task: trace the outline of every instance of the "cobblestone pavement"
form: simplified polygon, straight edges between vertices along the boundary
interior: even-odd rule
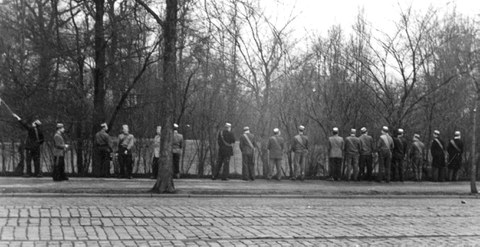
[[[0,201],[0,246],[325,246],[364,246],[368,245],[381,246],[480,246],[480,199],[473,199],[292,199],[284,198],[258,199],[236,198],[97,198],[82,197],[56,198],[10,198],[2,197]]]

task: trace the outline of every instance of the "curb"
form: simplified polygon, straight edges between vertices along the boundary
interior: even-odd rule
[[[164,194],[148,193],[127,194],[121,193],[104,194],[98,193],[0,193],[0,198],[25,198],[62,197],[67,198],[86,197],[99,198],[97,197],[112,198],[249,198],[258,199],[262,198],[267,199],[370,199],[448,199],[480,199],[480,195],[467,194],[457,195],[430,195],[426,194],[410,195],[397,195],[393,194],[375,195],[364,195],[360,194],[354,195],[309,195],[287,194],[203,194],[181,193]]]

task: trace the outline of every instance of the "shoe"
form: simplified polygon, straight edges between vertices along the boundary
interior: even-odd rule
[[[294,177],[290,178],[290,180],[295,181],[296,179],[297,178]]]
[[[67,177],[66,177],[61,180],[67,181],[70,179]]]
[[[223,178],[220,180],[224,181],[228,181],[230,179],[226,178]]]
[[[216,180],[216,178],[214,177],[210,178],[213,180]]]
[[[281,178],[278,177],[274,179],[278,180],[276,181],[281,181]]]
[[[40,178],[44,176],[41,174],[38,174],[35,176]]]

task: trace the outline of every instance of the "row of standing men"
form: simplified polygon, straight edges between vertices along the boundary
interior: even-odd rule
[[[424,179],[425,161],[427,156],[425,144],[420,139],[420,135],[415,133],[412,138],[410,145],[404,136],[404,129],[398,129],[393,137],[390,135],[388,127],[382,127],[380,137],[375,146],[373,138],[369,134],[365,127],[361,128],[361,134],[358,138],[356,135],[356,129],[351,129],[350,136],[343,138],[339,136],[338,128],[332,128],[333,135],[329,137],[328,148],[331,177],[335,180],[341,180],[344,166],[347,174],[343,177],[347,180],[373,180],[373,167],[372,165],[374,156],[378,157],[379,171],[375,180],[379,182],[383,180],[388,183],[393,180],[404,181],[404,165],[408,160],[412,166],[415,180],[420,181]],[[454,137],[449,141],[447,147],[440,137],[440,132],[436,129],[433,133],[433,138],[430,148],[432,172],[431,176],[433,181],[445,181],[446,177],[449,181],[455,181],[458,177],[458,172],[462,163],[462,156],[464,148],[464,144],[459,131],[455,131]],[[448,179],[446,172],[446,168],[448,168]]]
[[[344,138],[340,137],[338,127],[332,128],[332,135],[328,140],[329,169],[331,178],[336,181],[341,179],[350,180],[374,180],[373,167],[374,157],[378,157],[379,171],[375,179],[378,183],[383,180],[388,183],[393,180],[404,181],[405,164],[408,160],[412,165],[415,181],[421,181],[424,177],[424,173],[427,154],[425,145],[420,139],[420,135],[415,133],[410,144],[404,136],[404,129],[398,129],[393,137],[389,132],[389,128],[383,125],[379,139],[376,144],[365,127],[361,127],[361,134],[358,138],[356,129],[351,129],[350,135]],[[267,180],[274,178],[278,180],[282,179],[282,162],[285,152],[293,152],[294,173],[292,180],[305,179],[305,167],[309,144],[308,138],[305,134],[305,126],[298,126],[298,133],[291,142],[291,150],[285,150],[285,141],[278,128],[273,129],[274,134],[269,138],[267,146],[268,168]],[[440,132],[435,129],[430,147],[432,173],[431,177],[435,181],[442,181],[446,179],[453,181],[458,180],[458,172],[462,164],[462,157],[464,150],[464,145],[459,131],[455,131],[454,136],[446,145],[440,138]],[[212,173],[212,179],[218,179],[222,168],[222,180],[228,180],[230,158],[233,154],[233,146],[236,140],[231,131],[231,124],[227,122],[223,130],[218,135],[219,154],[217,164]],[[244,127],[244,133],[240,137],[240,149],[242,153],[242,180],[255,180],[254,150],[257,146],[254,135],[250,133],[249,127]]]
[[[120,169],[119,178],[132,178],[132,169],[133,161],[132,152],[135,142],[134,136],[130,134],[128,125],[122,125],[122,132],[118,137],[118,146],[117,151],[113,156],[113,144],[112,139],[107,132],[109,127],[106,123],[101,123],[101,130],[96,133],[94,141],[95,150],[94,159],[100,165],[97,174],[101,177],[110,177],[111,161],[114,155],[117,157]],[[17,114],[13,114],[13,116],[27,132],[27,137],[25,142],[26,158],[26,170],[27,176],[41,177],[42,173],[40,163],[41,146],[45,140],[41,126],[41,121],[37,119],[30,124],[26,121],[20,118]],[[65,170],[65,154],[69,146],[64,139],[65,128],[63,123],[57,123],[53,141],[53,150],[54,162],[52,168],[52,177],[54,181],[63,181],[68,180]],[[183,135],[178,133],[178,125],[174,124],[174,130],[172,144],[173,171],[176,178],[180,177],[179,161],[183,147]],[[154,150],[153,155],[153,174],[152,178],[156,178],[158,174],[160,151],[160,139],[161,127],[158,125],[153,143]],[[32,172],[32,162],[34,168]]]
[[[122,125],[122,132],[118,137],[118,143],[117,156],[120,169],[119,177],[132,179],[132,166],[133,162],[132,149],[136,140],[133,135],[129,133],[128,125]],[[101,123],[101,130],[96,133],[94,145],[96,146],[95,158],[100,165],[100,171],[99,173],[101,177],[106,177],[110,175],[110,165],[112,157],[113,147],[111,138],[107,132],[109,126],[105,123]],[[173,176],[176,178],[180,178],[180,160],[184,144],[183,135],[178,132],[178,124],[173,124],[172,151],[172,156]],[[157,178],[159,170],[159,166],[161,133],[161,126],[157,126],[156,135],[153,140],[153,149],[152,178]]]
[[[381,135],[375,146],[372,138],[365,127],[361,128],[361,135],[357,138],[355,129],[351,130],[350,136],[344,138],[340,137],[338,128],[333,128],[333,134],[328,141],[328,152],[331,177],[335,180],[340,180],[344,169],[346,172],[345,180],[373,179],[373,157],[378,155],[379,169],[377,181],[383,179],[387,182],[397,179],[403,182],[404,160],[410,159],[414,172],[416,180],[421,181],[426,153],[425,146],[420,140],[420,134],[414,134],[410,148],[405,138],[403,129],[398,129],[396,134],[392,139],[388,127],[384,126],[381,131]],[[435,129],[430,149],[432,158],[433,180],[438,181],[444,181],[447,175],[449,180],[457,180],[458,172],[461,166],[464,147],[460,132],[455,130],[454,138],[449,141],[447,147],[439,137],[441,133]],[[28,132],[25,148],[27,152],[27,175],[32,176],[41,176],[40,159],[40,147],[44,141],[44,137],[40,127],[42,122],[36,120],[29,124],[14,113],[13,115]],[[219,148],[217,164],[212,170],[212,179],[218,179],[222,169],[222,180],[228,180],[230,158],[233,154],[233,147],[235,140],[230,123],[226,123],[224,129],[218,133],[218,144]],[[266,177],[270,179],[274,178],[278,180],[282,179],[282,162],[286,145],[279,129],[275,128],[267,143],[269,172]],[[101,123],[101,130],[96,133],[94,142],[95,148],[95,160],[101,164],[99,174],[103,177],[110,177],[110,162],[112,158],[113,147],[112,140],[108,133],[108,127],[107,123]],[[135,141],[134,136],[129,133],[128,125],[122,125],[122,132],[118,137],[119,141],[117,155],[120,168],[119,178],[132,178],[132,151]],[[293,138],[290,152],[294,152],[294,174],[292,180],[305,179],[305,167],[309,144],[308,137],[304,134],[305,126],[299,126],[297,135]],[[242,153],[243,180],[255,180],[255,173],[254,150],[258,147],[254,136],[250,131],[249,127],[244,127],[244,132],[240,137],[240,149]],[[64,171],[64,159],[65,151],[70,147],[65,142],[63,136],[65,129],[63,123],[57,123],[54,138],[54,161],[52,176],[55,181],[69,180]],[[178,131],[178,125],[174,124],[174,130],[172,144],[173,173],[176,178],[180,177],[179,163],[184,143],[183,136]],[[153,160],[153,178],[157,178],[159,165],[160,149],[160,137],[161,127],[158,125],[153,144],[154,149]],[[33,161],[34,171],[30,168]]]

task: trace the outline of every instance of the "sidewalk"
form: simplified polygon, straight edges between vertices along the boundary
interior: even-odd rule
[[[19,196],[100,196],[110,197],[114,196],[137,197],[167,196],[176,197],[298,197],[302,198],[355,197],[458,197],[480,198],[480,196],[470,194],[470,185],[468,181],[439,183],[431,182],[393,182],[389,184],[372,182],[337,182],[321,180],[307,180],[303,182],[286,180],[281,181],[258,179],[252,182],[234,179],[227,181],[204,179],[177,179],[173,181],[177,192],[173,194],[153,194],[149,192],[156,180],[151,179],[126,179],[104,178],[72,178],[68,181],[54,183],[50,177],[36,178],[12,177],[0,177],[0,197]]]

